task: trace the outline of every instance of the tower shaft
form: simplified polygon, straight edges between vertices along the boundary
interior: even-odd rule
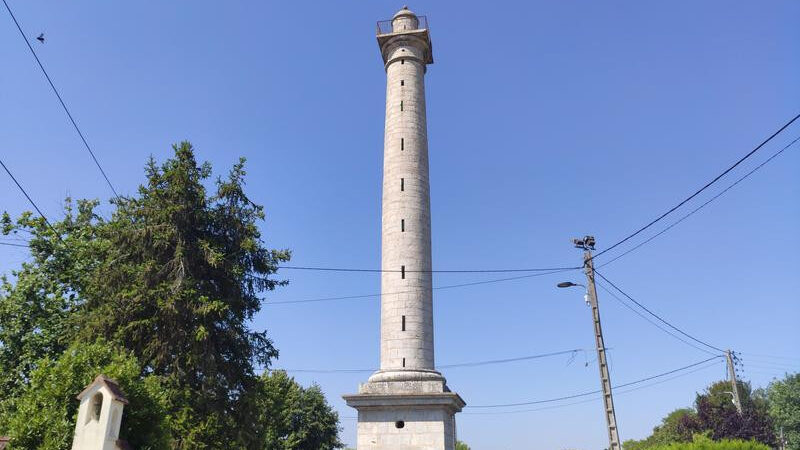
[[[387,82],[386,97],[382,209],[382,243],[381,318],[381,370],[434,370],[431,256],[431,230],[427,130],[424,77],[426,70],[424,52],[429,50],[422,39],[409,36],[389,43],[384,51]],[[392,28],[415,27],[415,23],[399,23],[395,20]]]

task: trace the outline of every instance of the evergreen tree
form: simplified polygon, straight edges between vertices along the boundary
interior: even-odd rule
[[[279,262],[289,260],[289,252],[265,249],[256,223],[264,219],[263,208],[249,200],[243,189],[245,172],[243,159],[234,166],[227,179],[217,178],[213,194],[209,195],[204,184],[212,174],[210,164],[197,164],[191,144],[185,142],[173,147],[176,155],[160,166],[151,158],[146,167],[147,182],[139,188],[138,195],[114,200],[116,210],[111,220],[100,227],[98,239],[103,240],[101,262],[93,271],[83,293],[85,299],[79,340],[90,342],[100,336],[131,350],[148,372],[159,376],[169,395],[167,399],[173,438],[177,448],[223,448],[237,442],[240,447],[253,446],[252,421],[255,413],[244,399],[246,393],[258,386],[252,363],[267,367],[278,353],[266,333],[249,330],[248,324],[260,307],[259,294],[283,283],[272,278]]]
[[[104,221],[95,211],[98,202],[67,202],[64,220],[47,222],[27,212],[14,222],[7,214],[2,217],[3,233],[27,236],[33,259],[0,285],[0,386],[5,394],[0,399],[0,434],[24,428],[21,404],[40,405],[31,390],[36,380],[49,379],[48,391],[59,393],[46,401],[57,409],[41,408],[52,419],[35,422],[38,431],[25,433],[59,443],[55,448],[70,440],[74,396],[104,367],[95,363],[76,376],[50,376],[54,362],[79,348],[93,348],[98,341],[127,355],[138,373],[138,380],[157,392],[163,420],[150,422],[168,431],[168,446],[175,449],[258,448],[315,449],[338,448],[338,418],[316,385],[304,390],[291,380],[290,401],[276,401],[287,383],[255,375],[254,365],[267,368],[278,353],[265,331],[252,331],[248,325],[260,307],[262,294],[285,283],[273,278],[280,262],[289,260],[289,251],[266,249],[257,225],[264,219],[263,208],[244,195],[244,160],[234,165],[228,176],[211,183],[211,166],[197,163],[190,143],[174,146],[174,157],[159,165],[151,158],[146,167],[147,180],[135,196],[115,198],[113,217]],[[129,372],[124,371],[127,386],[137,386]],[[25,444],[21,448],[36,448],[39,444]]]

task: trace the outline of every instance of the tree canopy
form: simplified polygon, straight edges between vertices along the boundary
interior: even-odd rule
[[[788,375],[782,380],[777,380],[771,383],[767,390],[767,395],[769,406],[769,412],[775,424],[776,430],[782,430],[786,440],[787,448],[792,449],[800,449],[800,372],[792,375]]]
[[[645,439],[637,441],[633,440],[626,441],[623,446],[628,450],[695,448],[755,448],[753,442],[769,447],[777,444],[773,418],[770,414],[770,409],[767,394],[761,390],[753,391],[748,383],[739,381],[738,385],[742,404],[742,415],[739,414],[732,400],[732,387],[729,381],[719,381],[711,385],[702,393],[697,394],[693,407],[675,410],[665,417],[660,425],[654,428],[653,433]],[[708,447],[710,442],[728,442],[732,447]],[[690,445],[683,448],[679,445]]]
[[[273,416],[286,415],[282,409],[269,410],[273,390],[286,388],[270,376],[258,377],[254,367],[268,368],[279,353],[265,330],[251,330],[251,321],[260,308],[263,294],[287,283],[274,277],[280,263],[289,259],[290,251],[266,248],[259,226],[265,217],[263,207],[251,201],[244,191],[244,159],[235,164],[227,175],[212,181],[211,165],[198,163],[190,143],[173,146],[174,156],[159,165],[152,157],[145,166],[146,180],[134,195],[112,199],[113,214],[106,220],[97,213],[98,201],[67,200],[63,219],[48,223],[28,212],[13,220],[7,213],[2,216],[2,233],[23,236],[28,240],[32,259],[0,283],[0,387],[7,396],[0,400],[0,434],[9,433],[15,447],[21,436],[12,423],[37,379],[51,378],[61,369],[53,362],[80,355],[81,348],[94,349],[98,342],[123,353],[126,361],[103,361],[87,368],[112,370],[111,362],[127,368],[120,374],[131,389],[138,389],[132,373],[137,372],[138,380],[156,391],[166,421],[153,423],[166,429],[170,448],[337,448],[338,420],[315,385],[305,390],[291,380],[294,403],[272,405],[296,411],[281,433],[298,437],[296,447],[264,447]],[[72,434],[63,425],[77,406],[73,398],[97,373],[85,373],[77,370],[54,379],[54,389],[66,395],[64,409],[51,413],[64,418],[59,426],[44,427],[42,436]],[[161,440],[154,438],[147,446],[160,449]]]

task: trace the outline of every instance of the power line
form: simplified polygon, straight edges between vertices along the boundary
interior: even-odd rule
[[[26,244],[18,244],[14,243],[0,242],[0,245],[6,246],[19,247],[27,248],[29,246]]]
[[[505,407],[522,406],[554,402],[592,395],[603,392],[601,389],[565,396],[542,400],[538,400],[514,403],[482,405],[468,405],[469,408],[494,408]],[[630,382],[614,386],[613,389],[617,389],[638,384],[688,369],[722,357],[722,355],[717,355],[702,361],[697,362],[686,366]]]
[[[506,411],[476,412],[464,412],[460,414],[475,415],[503,415],[554,409],[597,401],[600,398],[591,398],[583,400],[558,405],[554,405],[537,408]],[[625,389],[615,392],[615,395],[625,394],[631,392],[661,384],[682,377],[686,376],[699,371],[713,367],[717,364],[710,364],[675,375],[671,377],[641,386],[633,387],[629,389]],[[598,391],[595,393],[599,393],[602,391]]]
[[[787,145],[772,155],[766,160],[760,164],[710,199],[676,221],[658,233],[654,235],[630,249],[608,261],[599,266],[601,268],[606,266],[634,251],[658,237],[694,214],[724,194],[729,190],[771,161],[800,140],[800,137],[797,137]]]
[[[62,240],[59,234],[53,227],[47,218],[32,199],[21,185],[13,175],[6,165],[0,159],[0,164],[19,189],[24,195],[30,203],[43,219],[47,225],[55,235],[60,242]],[[6,245],[12,245],[11,243]]]
[[[570,270],[579,269],[582,267],[563,267],[541,268],[496,269],[451,270],[413,270],[407,269],[403,270],[391,269],[375,269],[353,268],[325,267],[297,266],[279,266],[278,269],[317,271],[346,272],[384,273],[399,273],[403,272],[408,273],[503,273],[526,272],[544,272],[556,270]]]
[[[757,358],[775,359],[786,360],[791,360],[800,361],[800,357],[795,356],[795,357],[784,356],[780,355],[771,355],[754,353],[742,352],[736,352],[739,354],[746,355],[750,358],[756,357]]]
[[[538,359],[569,354],[575,354],[582,351],[585,352],[585,349],[573,349],[541,354],[524,356],[511,358],[471,362],[444,365],[440,365],[435,368],[439,369],[445,369],[491,365]],[[285,369],[278,368],[269,370],[281,370],[292,373],[357,373],[374,372],[377,368],[365,369]]]
[[[607,288],[601,282],[596,283],[607,293],[621,304],[657,328],[678,340],[698,350],[711,355],[717,355],[684,339],[658,324],[636,309],[621,299],[613,292]]]
[[[344,300],[361,299],[386,296],[391,295],[404,294],[420,292],[425,292],[426,288],[413,290],[395,292],[367,294],[335,297],[327,297],[297,300],[279,301],[265,302],[265,305],[294,304],[322,302]],[[503,282],[536,277],[559,273],[577,269],[562,269],[546,272],[519,276],[502,278],[473,282],[450,285],[439,286],[431,288],[433,290],[440,290]]]
[[[102,175],[114,194],[115,197],[119,197],[109,178],[102,167],[72,115],[70,111],[39,58],[12,11],[7,1],[3,0],[4,4],[15,24],[19,32],[48,82],[82,141]]]
[[[602,251],[594,255],[594,259],[613,249],[641,233],[694,198],[755,153],[798,119],[800,114],[798,114],[776,131],[752,150],[746,154],[720,174],[706,184],[694,193],[680,202],[658,217],[636,231]]]
[[[615,289],[645,311],[669,327],[694,341],[719,352],[724,353],[725,351],[721,349],[696,338],[683,331],[670,323],[656,314],[622,290],[607,278],[595,269],[595,273],[598,275]]]

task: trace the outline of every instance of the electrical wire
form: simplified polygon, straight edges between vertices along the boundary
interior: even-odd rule
[[[541,354],[524,356],[511,358],[471,362],[442,365],[435,367],[438,369],[446,369],[492,365],[538,359],[569,354],[575,354],[582,351],[585,352],[585,349],[573,349]],[[376,368],[366,369],[293,369],[277,368],[269,370],[281,370],[292,373],[360,373],[373,372],[377,370]]]
[[[800,117],[799,113],[752,150],[746,154],[737,161],[698,190],[644,226],[607,248],[594,255],[594,259],[598,257],[626,242],[652,226],[691,200],[731,171],[744,161],[754,154],[760,149],[793,123]]]
[[[278,269],[318,271],[345,272],[385,273],[481,273],[503,273],[526,272],[544,272],[556,270],[570,270],[579,269],[582,267],[563,267],[541,268],[502,269],[484,269],[462,270],[417,270],[377,269],[349,268],[329,267],[292,266],[291,266],[279,266]]]
[[[5,6],[27,46],[47,80],[69,119],[92,158],[94,162],[112,191],[115,197],[119,197],[115,189],[106,173],[100,164],[98,160],[72,115],[70,111],[52,80],[29,41],[22,28],[6,0],[2,0]]]
[[[26,244],[18,244],[14,243],[0,242],[0,245],[4,246],[21,247],[26,248],[29,246]]]
[[[335,297],[329,297],[295,300],[264,302],[266,306],[285,304],[296,304],[335,301],[342,300],[361,299],[379,297],[391,295],[414,293],[427,291],[427,289],[412,290],[395,292],[367,294]],[[511,277],[493,279],[474,282],[440,286],[430,288],[433,290],[440,290],[503,282],[542,276],[574,270],[579,268],[569,268],[534,274]]]
[[[800,361],[800,357],[793,357],[778,355],[771,355],[754,353],[742,352],[737,352],[737,353],[748,356],[749,359],[754,357],[758,358],[773,359],[787,360]]]
[[[653,312],[621,289],[595,269],[594,272],[598,275],[616,290],[652,316],[671,328],[694,341],[721,353],[725,353],[725,351],[717,347],[707,343],[694,337],[673,325]]]
[[[554,405],[537,408],[508,411],[473,412],[464,412],[460,414],[475,415],[503,415],[554,409],[597,401],[603,397],[596,397],[588,399],[558,405]],[[686,372],[675,375],[671,377],[641,386],[634,387],[615,392],[614,395],[620,395],[661,384],[679,378],[716,366],[718,362],[702,366]],[[602,393],[600,391],[595,393]]]
[[[17,180],[5,164],[0,159],[0,164],[19,189],[38,213],[42,217],[46,224],[59,240],[63,242],[61,237],[57,231],[53,227],[45,215],[28,194],[22,186]],[[11,243],[6,245],[12,245]]]
[[[602,268],[608,265],[634,251],[668,231],[706,206],[711,203],[754,173],[800,140],[800,137],[797,137],[787,145],[772,155],[766,160],[738,179],[733,183],[707,201],[656,234],[626,251],[618,255],[612,259],[603,263],[599,268]]]
[[[496,408],[505,407],[522,406],[554,402],[577,398],[602,393],[601,389],[581,393],[542,400],[537,400],[522,402],[501,404],[479,405],[468,405],[467,408]],[[722,357],[720,354],[701,361],[685,366],[655,375],[644,378],[634,381],[614,386],[612,389],[617,389],[638,384],[655,379],[660,378],[678,372],[704,364],[708,362]]]
[[[716,355],[716,353],[711,352],[684,339],[653,321],[642,313],[625,302],[609,289],[605,287],[603,283],[599,282],[596,284],[598,285],[613,298],[619,302],[619,303],[633,312],[640,317],[667,334],[684,343],[698,350],[711,355]]]

